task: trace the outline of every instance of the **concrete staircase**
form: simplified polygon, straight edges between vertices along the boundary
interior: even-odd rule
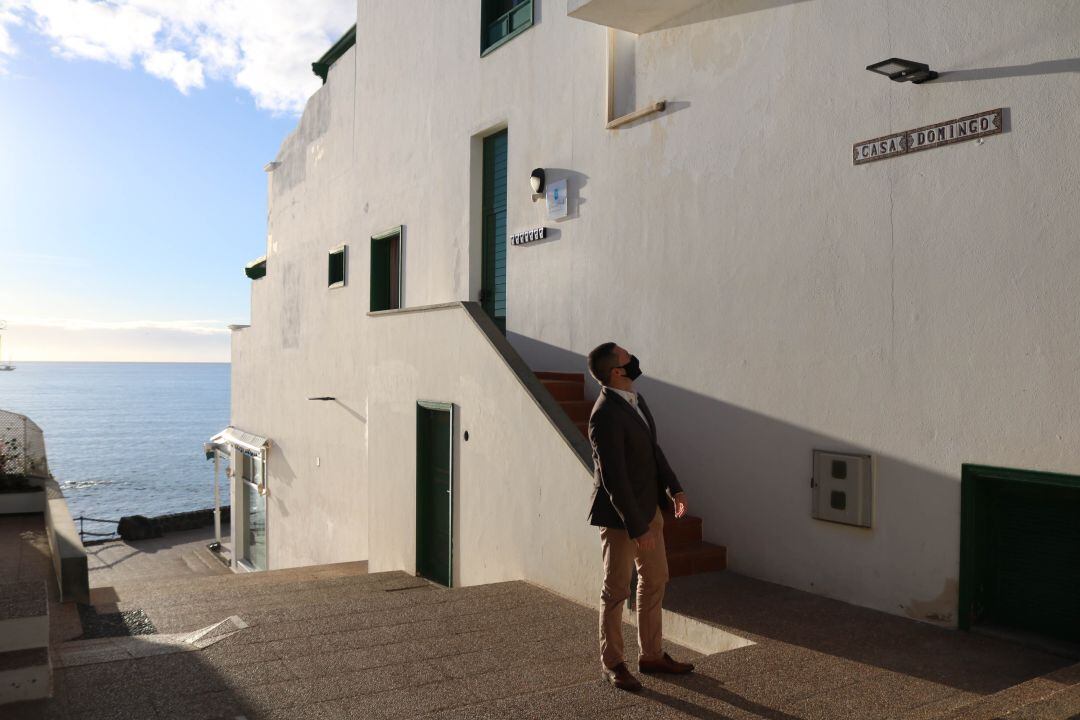
[[[345,563],[246,573],[209,574],[154,578],[150,580],[117,581],[114,585],[91,589],[91,601],[99,613],[141,610],[152,620],[159,633],[180,633],[206,626],[236,614],[248,622],[262,622],[281,613],[298,622],[308,615],[319,615],[316,606],[335,605],[332,614],[352,612],[347,603],[368,597],[371,592],[385,593],[408,589],[433,587],[427,581],[397,573],[367,574],[366,562]]]
[[[548,391],[564,410],[581,433],[586,437],[589,417],[594,403],[585,399],[584,388],[584,373],[568,373],[543,371],[534,373]]]
[[[676,519],[672,512],[665,512],[664,536],[667,553],[670,577],[677,577],[705,572],[712,572],[726,569],[726,548],[705,542],[702,538],[702,518],[693,516]],[[585,399],[584,386],[584,373],[543,372],[535,372],[537,377],[570,418],[581,433],[587,437],[587,426],[593,403]]]
[[[664,536],[670,577],[678,577],[707,572],[721,571],[726,569],[726,547],[704,542],[702,538],[702,518],[690,515],[677,519],[670,510],[664,512]]]
[[[25,581],[0,584],[0,706],[11,703],[48,698],[51,694],[51,678],[52,672],[49,650],[48,592],[44,581]]]

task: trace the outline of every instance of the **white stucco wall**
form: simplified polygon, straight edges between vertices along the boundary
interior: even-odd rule
[[[371,350],[368,366],[367,440],[369,451],[368,476],[373,492],[369,506],[370,570],[416,569],[416,442],[417,400],[454,403],[455,420],[453,454],[453,584],[470,585],[526,578],[583,602],[594,601],[601,569],[597,531],[585,522],[592,476],[460,305],[447,308],[374,317],[368,328]]]
[[[351,51],[332,67],[329,82],[313,96],[297,129],[285,140],[277,158],[283,163],[269,176],[270,210],[268,221],[267,276],[252,283],[252,325],[233,334],[232,424],[272,440],[267,466],[267,549],[270,568],[365,559],[369,551],[366,524],[368,501],[364,428],[353,410],[364,405],[363,364],[354,361],[362,344],[355,330],[354,314],[364,311],[351,287],[327,290],[327,251],[354,238],[359,208],[352,140],[355,92]],[[338,402],[308,401],[308,397],[336,395]]]
[[[407,445],[416,392],[461,393],[437,399],[516,413],[512,385],[472,388],[457,368],[484,363],[482,347],[411,317],[367,318],[367,238],[390,226],[405,224],[405,300],[407,307],[471,298],[478,287],[476,137],[502,125],[509,128],[509,231],[548,224],[551,240],[508,249],[508,336],[535,369],[582,371],[588,349],[611,338],[640,355],[646,375],[639,384],[658,418],[661,442],[704,522],[706,539],[727,545],[733,570],[888,611],[953,624],[957,598],[961,464],[966,462],[1080,473],[1080,367],[1074,278],[1080,270],[1077,118],[1080,106],[1075,40],[1080,4],[1069,2],[834,0],[708,2],[664,30],[638,37],[634,78],[636,103],[667,99],[666,112],[615,131],[604,130],[607,29],[566,16],[566,0],[538,0],[536,25],[485,58],[478,57],[479,0],[418,3],[359,0],[357,46],[338,62],[283,149],[272,177],[267,277],[253,284],[252,327],[235,334],[233,424],[273,438],[269,511],[271,566],[370,557],[373,568],[410,567],[412,531],[377,513],[374,498],[390,491],[406,505],[415,476],[373,458],[374,447]],[[876,461],[875,527],[863,531],[810,519],[810,455],[813,448],[871,453]],[[856,168],[851,163],[851,143],[997,107],[1007,107],[1007,133]],[[479,582],[520,573],[529,536],[501,518],[485,516],[480,526],[462,525],[466,547],[505,549],[463,561],[462,579]],[[501,485],[506,459],[479,451],[461,481],[494,494],[462,495],[462,517],[495,504],[515,508],[517,487]],[[571,218],[549,224],[526,181],[537,165],[571,182]],[[893,83],[862,68],[892,55],[927,61],[944,77],[921,86]],[[347,288],[325,289],[325,250],[344,241],[352,247]],[[521,417],[496,422],[505,447]],[[555,532],[579,533],[584,507]],[[307,402],[307,395],[335,395],[341,404]]]

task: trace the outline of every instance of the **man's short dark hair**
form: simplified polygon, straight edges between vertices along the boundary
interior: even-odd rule
[[[615,350],[618,345],[614,342],[605,342],[592,350],[588,357],[588,368],[592,376],[602,385],[607,385],[610,380],[611,370],[619,365],[618,356]]]

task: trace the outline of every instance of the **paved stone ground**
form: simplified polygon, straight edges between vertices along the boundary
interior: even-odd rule
[[[112,541],[87,547],[89,583],[91,587],[103,587],[125,582],[165,578],[233,574],[206,548],[214,536],[211,528],[205,528],[185,532],[169,533],[162,537],[131,543]],[[229,526],[226,522],[222,527],[223,536],[228,536]]]
[[[69,663],[55,671],[55,697],[49,702],[0,708],[0,718],[178,718],[266,718],[272,720],[322,718],[597,718],[816,719],[1009,718],[1013,720],[1059,720],[1080,714],[1080,668],[1061,658],[986,638],[936,628],[726,573],[672,585],[671,606],[756,641],[755,645],[705,657],[671,646],[672,655],[697,661],[699,672],[683,678],[643,678],[647,688],[640,696],[618,692],[599,680],[595,612],[521,581],[449,590],[401,573],[368,574],[360,563],[240,575],[177,576],[130,580],[92,591],[94,602],[104,609],[143,609],[163,633],[191,631],[237,614],[248,626],[203,649],[135,658],[97,649],[90,640],[63,645]],[[627,625],[627,648],[635,647]],[[150,640],[127,638],[129,646]]]
[[[55,644],[78,637],[83,632],[75,604],[60,602],[43,515],[28,515],[0,516],[0,581],[44,581],[48,592],[50,620],[50,643]],[[3,711],[0,707],[0,718],[3,718]]]

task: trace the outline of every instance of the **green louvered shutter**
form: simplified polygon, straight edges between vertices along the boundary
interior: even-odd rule
[[[983,625],[1011,628],[1080,643],[1080,477],[1040,472],[967,465],[963,471],[961,534],[960,628]]]
[[[1080,641],[1080,489],[1002,482],[996,489],[992,511],[995,565],[988,607],[988,620],[1037,632],[1072,641]]]
[[[506,251],[507,183],[507,133],[505,130],[484,139],[483,160],[483,191],[482,202],[483,224],[482,302],[484,309],[504,333],[506,326]]]

